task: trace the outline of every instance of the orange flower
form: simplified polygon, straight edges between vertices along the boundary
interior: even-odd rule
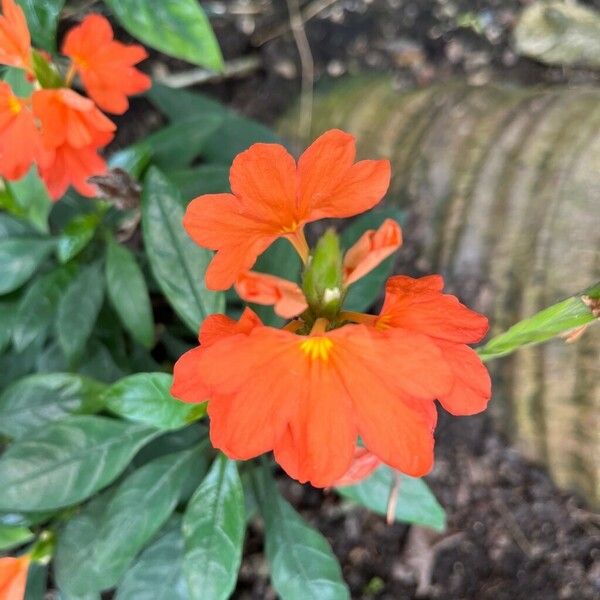
[[[0,558],[0,598],[3,600],[23,600],[25,593],[28,571],[30,560],[28,556],[22,556],[17,558],[11,557]]]
[[[418,332],[427,336],[442,352],[444,359],[454,373],[454,383],[447,393],[441,394],[438,398],[446,410],[455,415],[470,415],[483,411],[486,407],[491,395],[491,383],[488,371],[475,352],[465,344],[481,341],[488,329],[488,321],[485,317],[461,304],[456,297],[442,293],[444,283],[442,277],[437,274],[417,279],[406,276],[398,276],[390,278],[387,283],[385,300],[380,315],[375,320],[376,327],[381,330],[394,330]]]
[[[378,230],[367,230],[356,243],[345,255],[343,264],[344,274],[344,284],[349,285],[367,274],[399,248],[402,243],[402,236],[400,226],[391,219],[386,219]]]
[[[31,42],[30,35],[23,10],[12,0],[2,0],[2,14],[0,17],[0,64],[21,68],[30,73],[33,71],[32,65],[31,46]]]
[[[34,114],[41,121],[42,138],[47,149],[52,149],[66,145],[78,149],[104,146],[112,140],[116,126],[102,113],[98,110],[92,101],[67,88],[59,89],[46,89],[35,91],[32,98]]]
[[[39,165],[39,173],[47,188],[50,196],[54,201],[61,198],[71,184],[82,196],[92,197],[96,195],[96,188],[88,183],[88,179],[95,175],[100,175],[106,172],[107,168],[105,161],[98,154],[95,146],[90,146],[79,148],[75,148],[67,144],[64,144],[47,152],[48,162]]]
[[[306,300],[302,291],[297,284],[272,275],[249,271],[238,276],[235,285],[236,292],[245,301],[263,305],[273,305],[275,313],[285,319],[293,318],[306,310],[307,306]]]
[[[235,158],[230,171],[231,194],[208,194],[194,199],[189,205],[184,218],[184,226],[191,237],[200,245],[217,251],[206,272],[206,285],[211,289],[228,289],[240,274],[251,269],[259,255],[277,238],[285,237],[294,245],[305,261],[309,251],[302,230],[306,223],[326,217],[349,217],[369,209],[379,202],[388,188],[390,177],[390,163],[384,160],[355,162],[355,141],[353,136],[338,130],[331,130],[322,135],[304,152],[297,164],[283,146],[275,144],[255,144]]]
[[[452,373],[443,360],[441,350],[424,335],[409,332],[391,335],[363,325],[349,325],[325,332],[323,320],[319,319],[309,337],[256,324],[249,330],[224,337],[211,344],[189,352],[176,365],[172,395],[190,401],[209,398],[208,410],[211,420],[211,442],[233,459],[248,459],[273,449],[276,459],[291,477],[322,487],[330,486],[347,472],[352,462],[358,434],[366,447],[383,461],[407,474],[421,476],[431,469],[433,457],[433,430],[437,415],[432,399],[448,393],[453,381]]]
[[[0,175],[11,180],[19,179],[25,174],[36,160],[41,161],[43,156],[42,142],[34,120],[34,116],[24,100],[15,96],[7,83],[0,81]]]
[[[128,96],[146,91],[151,85],[151,79],[133,66],[148,57],[147,53],[141,45],[126,45],[114,40],[113,30],[108,20],[99,14],[93,14],[86,17],[81,24],[71,29],[66,35],[61,52],[72,59],[74,70],[78,72],[88,93],[100,108],[108,112],[119,114],[124,113],[128,107]]]

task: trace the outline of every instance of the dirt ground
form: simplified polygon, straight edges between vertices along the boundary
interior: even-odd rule
[[[283,491],[304,516],[327,536],[338,556],[355,599],[400,600],[414,598],[521,600],[600,599],[600,519],[580,499],[556,488],[543,470],[525,460],[494,430],[487,416],[455,419],[442,415],[437,434],[436,466],[428,480],[448,514],[448,531],[440,536],[418,527],[387,526],[382,518],[339,501],[336,496],[280,478]],[[366,70],[392,72],[401,86],[414,86],[462,75],[476,85],[499,79],[523,83],[599,83],[600,73],[574,69],[550,68],[516,56],[510,46],[510,31],[524,2],[513,0],[430,0],[317,0],[301,3],[305,10],[322,8],[305,26],[314,61],[314,83]],[[207,83],[198,88],[248,115],[273,124],[299,92],[301,71],[284,0],[231,0],[204,3],[212,18],[227,60],[248,59],[249,66],[225,81]],[[235,598],[265,600],[276,597],[268,584],[268,569],[262,554],[262,538],[257,524],[251,529]],[[138,101],[136,118],[125,117],[119,143],[156,126],[160,120],[143,101]],[[156,55],[151,66],[155,74],[168,77],[191,68]]]

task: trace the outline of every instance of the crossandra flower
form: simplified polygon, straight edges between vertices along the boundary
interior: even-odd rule
[[[18,6],[14,0],[2,0],[2,14],[0,17],[0,64],[21,68],[31,74],[33,70],[32,63],[31,38],[23,10]]]
[[[246,301],[273,306],[277,314],[291,320],[282,330],[266,325],[248,308],[237,322],[223,315],[210,315],[200,327],[199,346],[184,354],[175,365],[172,395],[185,402],[208,402],[211,443],[232,459],[247,460],[272,450],[276,460],[292,478],[321,487],[357,483],[382,463],[410,476],[422,476],[432,469],[437,400],[453,415],[473,414],[484,409],[491,394],[488,372],[468,344],[481,340],[487,330],[487,319],[460,303],[454,296],[443,294],[443,279],[437,275],[417,279],[401,276],[389,278],[381,314],[373,315],[342,310],[347,288],[375,268],[402,244],[400,225],[387,218],[377,230],[367,230],[343,257],[337,235],[331,230],[325,233],[310,253],[302,274],[302,285],[266,274],[242,269],[253,261],[216,263],[221,284],[233,278],[238,295]],[[274,236],[261,233],[249,215],[261,215],[271,228],[278,217],[275,200],[260,183],[260,175],[266,172],[273,187],[286,181],[260,160],[246,171],[246,198],[227,195],[197,199],[185,222],[206,227],[209,222],[215,227],[214,245],[227,256],[233,257],[236,249],[216,242],[225,239],[228,226],[240,248],[261,247]],[[338,216],[359,210],[360,202],[349,187],[350,207],[343,208],[343,197],[333,200],[327,182],[320,171],[324,192],[313,186],[309,197],[313,203],[302,224],[316,215],[331,216],[331,205]],[[336,140],[354,145],[342,132],[330,132],[315,142],[307,152]],[[364,206],[371,207],[374,199],[385,192],[378,187]],[[282,196],[282,204],[292,213],[297,205]],[[293,242],[302,258],[306,250],[297,237]],[[233,164],[232,185],[235,194],[239,174]],[[268,151],[283,156],[277,146],[267,146]],[[385,165],[371,168],[369,173],[385,170]],[[205,243],[210,233],[200,234]],[[252,240],[247,246],[244,235]]]
[[[87,92],[100,108],[110,113],[123,114],[129,106],[128,97],[145,91],[151,87],[151,81],[149,77],[134,67],[147,57],[147,53],[141,45],[126,45],[115,40],[110,23],[103,15],[93,14],[85,17],[81,24],[73,28],[66,34],[61,52],[72,59],[73,65],[71,73],[78,73]]]
[[[207,194],[194,199],[189,205],[184,218],[184,226],[191,237],[200,245],[217,251],[206,272],[206,284],[211,289],[228,289],[239,275],[251,269],[259,255],[278,237],[286,237],[297,249],[305,261],[309,255],[303,232],[305,223],[328,217],[349,217],[370,209],[381,200],[389,185],[390,173],[389,161],[383,160],[366,160],[355,163],[355,142],[353,136],[338,130],[331,130],[322,135],[306,150],[297,163],[282,145],[274,144],[255,144],[235,158],[230,171],[231,194]]]
[[[8,84],[0,81],[0,175],[11,180],[18,179],[27,173],[34,162],[43,162],[45,156],[40,135],[36,127],[33,114],[25,99],[15,96]]]
[[[3,600],[22,600],[25,596],[27,577],[30,561],[29,557],[26,555],[17,558],[13,557],[8,557],[0,558],[0,598]]]

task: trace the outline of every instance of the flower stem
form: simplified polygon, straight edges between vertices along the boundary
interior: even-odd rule
[[[289,234],[285,236],[292,245],[299,255],[304,265],[307,264],[310,251],[309,247],[307,242],[302,227],[294,232]]]

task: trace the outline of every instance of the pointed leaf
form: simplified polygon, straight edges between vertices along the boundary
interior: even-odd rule
[[[153,345],[154,337],[154,324],[149,294],[144,277],[133,254],[125,247],[110,239],[108,243],[105,270],[107,290],[111,302],[123,325],[139,343],[148,348]]]
[[[328,543],[320,533],[308,525],[289,503],[282,498],[269,473],[263,468],[254,472],[255,492],[265,524],[266,544],[266,553],[271,569],[271,577],[273,586],[282,600],[350,600],[349,591],[343,580],[340,566]]]
[[[51,510],[81,501],[113,481],[125,468],[139,448],[152,439],[158,432],[152,428],[96,416],[73,416],[36,431],[31,435],[12,444],[0,458],[0,510],[6,511],[17,510],[33,511]]]
[[[194,468],[200,451],[196,448],[160,457],[135,471],[120,483],[102,513],[95,521],[95,530],[82,539],[78,524],[68,523],[59,536],[56,554],[55,574],[60,588],[74,594],[111,588],[120,580],[139,552],[167,520],[177,504],[184,482]]]
[[[177,0],[177,2],[148,2],[144,0],[105,0],[119,21],[130,34],[150,46],[167,54],[210,69],[221,70],[223,66],[223,58],[209,21],[197,0]]]
[[[23,544],[34,538],[34,534],[29,528],[22,526],[12,526],[0,524],[0,551],[10,550]]]
[[[206,410],[205,404],[186,404],[174,398],[170,393],[170,388],[172,384],[172,376],[164,373],[139,373],[124,378],[118,381],[107,390],[104,398],[107,408],[113,412],[129,420],[149,424],[161,429],[176,429],[184,426],[196,420],[205,414]]]
[[[65,373],[52,373],[50,374],[35,374],[19,380],[4,390],[0,396],[0,432],[15,439],[23,437],[36,429],[62,419],[72,414],[91,414],[99,411],[103,406],[101,394],[105,386],[93,380],[75,374]]]
[[[101,219],[99,213],[87,213],[78,215],[68,222],[64,228],[57,245],[57,255],[60,262],[64,264],[72,259],[80,253],[89,243],[93,238]]]
[[[192,331],[196,334],[200,324],[208,314],[224,311],[224,294],[207,290],[204,283],[204,273],[212,256],[211,252],[198,246],[189,238],[182,225],[183,210],[179,193],[163,174],[156,168],[151,168],[145,180],[142,201],[142,218],[143,232],[146,249],[152,270],[162,290],[175,310]]]
[[[56,34],[59,16],[66,0],[17,0],[23,9],[27,20],[28,26],[35,44],[51,52],[56,49]]]
[[[17,289],[29,279],[51,252],[55,245],[53,240],[36,237],[20,236],[22,237],[0,239],[0,294],[6,294]]]
[[[214,462],[208,474],[195,493],[188,505],[183,521],[183,529],[186,550],[184,561],[184,569],[188,581],[191,599],[196,600],[226,600],[234,589],[241,560],[245,527],[245,510],[243,490],[235,462],[229,460],[221,454]]]
[[[445,513],[424,480],[400,474],[400,482],[396,505],[395,518],[398,521],[423,525],[442,532],[445,528]],[[380,466],[370,477],[355,485],[338,487],[336,489],[339,494],[381,515],[386,515],[390,492],[394,483],[393,474],[390,468],[386,466]]]

